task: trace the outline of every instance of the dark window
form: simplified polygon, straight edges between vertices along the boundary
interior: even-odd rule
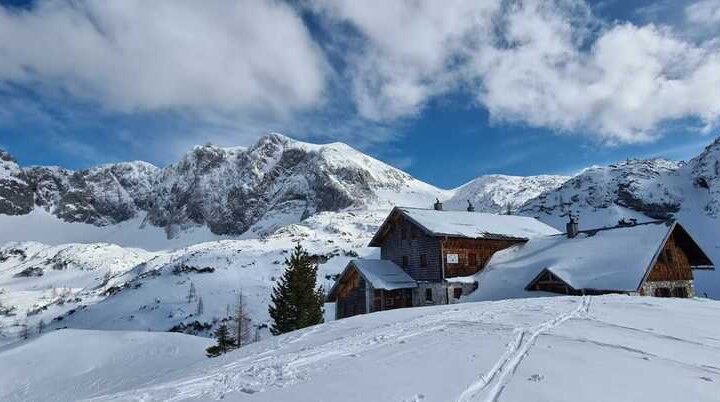
[[[456,299],[460,299],[461,295],[462,297],[462,292],[463,294],[462,288],[454,288],[453,293],[454,298]]]
[[[428,264],[427,258],[427,254],[425,253],[421,253],[420,256],[420,266],[422,267],[426,267]]]
[[[432,302],[433,300],[432,290],[431,288],[427,288],[425,291],[425,297],[426,301],[428,301]]]
[[[407,269],[409,265],[409,260],[408,256],[402,256],[402,267],[403,269]]]
[[[655,297],[671,297],[671,290],[670,288],[662,287],[658,287],[660,288],[656,288],[654,292]]]
[[[477,264],[477,254],[473,253],[469,253],[468,256],[468,265],[472,266],[476,266]]]
[[[672,289],[672,296],[678,298],[686,298],[688,297],[688,293],[686,288],[684,287],[676,287]]]

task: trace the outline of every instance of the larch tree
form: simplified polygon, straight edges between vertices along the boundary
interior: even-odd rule
[[[290,257],[285,260],[286,267],[282,277],[278,281],[271,296],[272,304],[269,308],[269,313],[274,322],[270,329],[273,336],[318,324],[324,321],[324,314],[323,307],[324,301],[322,289],[317,286],[317,266],[303,247],[298,242]]]
[[[252,342],[252,321],[248,314],[247,307],[241,291],[239,294],[237,303],[235,309],[235,313],[233,318],[235,326],[235,339],[238,346],[243,346]]]

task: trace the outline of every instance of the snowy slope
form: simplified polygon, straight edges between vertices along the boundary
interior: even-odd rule
[[[678,300],[613,296],[587,298],[563,297],[476,303],[388,311],[332,322],[256,343],[216,359],[193,360],[202,345],[186,343],[187,338],[161,334],[138,333],[131,335],[145,345],[117,341],[112,333],[105,336],[81,332],[57,332],[0,353],[0,398],[6,401],[41,401],[52,395],[59,401],[87,398],[94,401],[226,400],[285,401],[540,401],[616,400],[716,401],[720,375],[719,302],[700,300]],[[77,368],[58,363],[58,357],[84,354],[89,339],[98,356],[91,367],[81,362]],[[173,349],[180,360],[170,361],[165,356]],[[111,347],[109,353],[96,346],[105,342]],[[128,375],[126,384],[116,379]],[[140,349],[149,351],[147,356],[136,352]]]
[[[464,210],[468,206],[467,201],[471,202],[478,212],[506,213],[509,209],[513,211],[530,200],[547,191],[555,190],[571,177],[565,176],[557,176],[549,175],[531,176],[485,175],[477,178],[453,190],[453,196],[444,203],[447,209]]]
[[[10,370],[0,375],[0,401],[73,401],[151,384],[154,378],[163,377],[199,363],[205,363],[204,349],[213,343],[208,339],[179,334],[138,332],[62,330],[46,334],[29,342],[18,345],[10,349],[0,350],[0,366]]]
[[[0,325],[5,324],[6,329],[0,329],[0,343],[15,341],[24,323],[35,329],[41,318],[52,328],[65,328],[167,331],[174,327],[179,328],[198,322],[209,327],[186,331],[207,336],[228,313],[228,306],[233,306],[242,291],[251,318],[259,325],[268,322],[267,308],[272,287],[284,268],[283,261],[298,240],[320,264],[319,281],[327,290],[333,285],[332,275],[340,273],[350,259],[360,257],[376,257],[377,250],[365,247],[384,216],[372,211],[358,210],[341,213],[326,212],[317,214],[305,220],[302,225],[290,225],[262,238],[205,242],[172,250],[149,252],[106,245],[45,246],[37,243],[10,243],[3,249],[9,257],[0,267],[0,304],[16,307],[16,315],[0,318]],[[197,290],[197,296],[203,298],[204,313],[197,315],[197,300],[188,301],[186,297],[191,283]],[[73,294],[60,299],[51,297],[53,286],[62,290],[69,287]],[[52,269],[56,262],[70,260],[75,261],[72,269],[61,271]],[[16,277],[17,273],[36,267],[42,268],[43,276],[34,276],[35,271],[30,270],[27,277]],[[27,316],[27,310],[48,305],[46,310]],[[102,284],[107,271],[112,271],[111,279]]]

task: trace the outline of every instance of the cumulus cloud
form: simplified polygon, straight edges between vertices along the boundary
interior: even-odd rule
[[[717,27],[720,23],[720,0],[702,0],[687,6],[684,11],[687,19],[690,23]]]
[[[225,110],[272,110],[284,113],[317,105],[323,98],[326,69],[324,58],[298,14],[287,4],[272,0],[246,0],[241,2],[220,0],[195,1],[189,0],[118,1],[90,0],[58,1],[42,0],[29,10],[0,8],[0,81],[19,83],[96,102],[108,110],[124,112],[165,110],[183,108]]]
[[[610,24],[597,19],[586,4],[581,0],[451,1],[439,3],[432,1],[372,2],[359,3],[349,0],[313,0],[313,7],[339,27],[350,25],[362,38],[362,46],[348,46],[353,95],[360,113],[371,119],[397,118],[418,113],[428,101],[447,92],[460,89],[474,94],[479,104],[487,108],[495,120],[517,122],[569,132],[580,132],[597,136],[607,143],[648,141],[659,135],[658,129],[665,121],[695,117],[710,126],[720,117],[720,51],[712,41],[698,44],[682,39],[666,27],[651,25],[638,26],[627,23]]]

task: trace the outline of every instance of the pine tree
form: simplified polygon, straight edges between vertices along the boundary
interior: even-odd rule
[[[20,333],[20,338],[24,340],[25,340],[29,339],[30,335],[30,330],[27,321],[26,321],[22,323]]]
[[[252,321],[248,315],[246,305],[241,291],[238,297],[238,301],[235,308],[235,315],[233,318],[235,322],[235,339],[238,346],[242,346],[251,343],[252,337],[251,333],[252,329]]]
[[[197,295],[196,289],[193,283],[191,282],[190,281],[190,286],[188,290],[187,299],[187,301],[188,303],[192,303],[195,299]]]
[[[235,343],[229,335],[228,327],[223,323],[215,332],[217,344],[207,348],[206,351],[208,357],[216,357],[229,351],[235,348]]]
[[[273,290],[272,299],[272,304],[269,308],[269,313],[274,322],[270,330],[273,335],[277,335],[299,329],[318,324],[323,322],[323,303],[322,288],[317,288],[317,264],[313,263],[308,253],[298,243],[290,257],[285,260],[286,270]]]
[[[202,297],[199,297],[198,300],[196,312],[196,315],[202,315],[204,310],[203,300]]]

